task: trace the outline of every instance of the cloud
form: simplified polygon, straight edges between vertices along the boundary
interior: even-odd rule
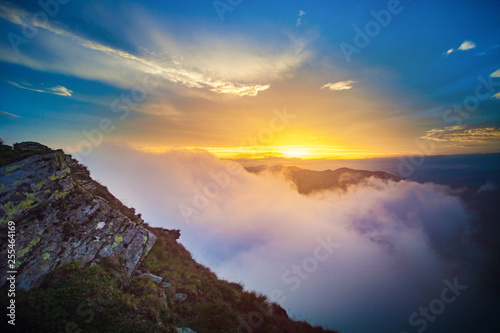
[[[494,77],[496,78],[500,77],[500,69],[497,70],[491,74],[490,73],[490,77]]]
[[[262,85],[251,85],[247,86],[228,84],[224,84],[222,85],[213,87],[210,91],[215,92],[221,94],[232,94],[240,96],[256,96],[260,91],[264,91],[270,88],[270,84]]]
[[[465,40],[458,48],[459,51],[464,51],[472,49],[476,47],[476,45],[474,42]],[[456,51],[453,47],[443,54],[448,55]]]
[[[66,88],[66,87],[58,85],[58,86],[46,88],[32,88],[32,85],[24,82],[20,83],[20,84],[15,82],[9,81],[8,82],[8,83],[18,88],[24,89],[37,92],[54,94],[57,95],[69,97],[73,95],[73,91]]]
[[[57,87],[50,88],[49,87],[48,92],[59,95],[64,96],[71,96],[73,92],[73,91],[66,88],[62,86],[55,86]]]
[[[60,60],[57,64],[24,55],[15,55],[11,52],[0,52],[0,58],[6,61],[48,71],[54,71],[130,87],[141,84],[145,75],[151,75],[164,82],[181,85],[188,88],[206,89],[214,93],[241,96],[255,96],[260,92],[270,88],[270,81],[290,72],[301,64],[308,56],[304,48],[304,43],[295,39],[282,49],[270,54],[256,40],[253,44],[248,38],[226,38],[229,36],[205,36],[190,43],[186,41],[180,42],[172,35],[159,32],[153,26],[148,33],[156,44],[152,48],[160,52],[151,52],[141,47],[139,54],[133,54],[72,33],[56,22],[37,22],[31,13],[19,8],[0,4],[0,17],[25,27],[28,23],[40,29],[39,34],[50,34],[50,37],[38,38],[37,42],[42,44],[52,52],[57,54]]]
[[[299,16],[297,20],[296,26],[300,26],[303,22],[302,18],[306,13],[302,10],[299,11]]]
[[[476,44],[474,42],[470,41],[464,41],[460,46],[458,49],[459,50],[464,51],[472,49],[476,47]]]
[[[459,280],[466,280],[468,276],[461,268],[462,254],[468,251],[467,235],[469,214],[460,201],[447,187],[406,181],[395,183],[372,179],[345,192],[326,192],[312,196],[300,195],[283,175],[263,174],[259,176],[242,171],[230,176],[227,171],[234,162],[220,160],[205,151],[170,150],[163,154],[148,154],[121,147],[101,145],[85,162],[92,171],[94,178],[105,179],[107,187],[137,209],[151,225],[182,229],[181,240],[197,259],[227,279],[244,282],[245,287],[267,293],[279,288],[287,299],[280,303],[293,315],[299,314],[313,321],[346,331],[361,332],[399,331],[408,324],[408,316],[426,302],[439,296],[443,279],[459,275]],[[306,278],[294,282],[283,278],[283,274],[313,257],[319,238],[340,244],[328,258],[309,271]],[[381,312],[392,319],[388,325],[378,320]],[[192,209],[188,225],[184,221],[189,212],[180,208]]]
[[[352,88],[355,83],[357,83],[357,81],[352,80],[348,80],[346,81],[342,81],[334,83],[328,83],[321,87],[321,89],[326,88],[327,88],[334,91],[348,90]]]
[[[423,139],[427,139],[440,142],[449,142],[472,143],[486,143],[500,141],[500,128],[496,127],[475,127],[467,125],[461,125],[459,126],[452,126],[441,129],[432,129],[427,131],[425,136],[420,137]]]
[[[0,111],[0,116],[4,116],[12,118],[21,118],[20,116],[10,113],[4,111]]]

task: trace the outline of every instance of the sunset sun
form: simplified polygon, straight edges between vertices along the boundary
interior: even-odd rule
[[[300,158],[305,159],[310,158],[313,156],[313,152],[311,149],[306,147],[302,148],[292,147],[285,147],[279,150],[283,157],[290,158]]]

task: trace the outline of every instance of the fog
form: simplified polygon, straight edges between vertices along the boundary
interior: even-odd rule
[[[478,318],[489,317],[487,312],[478,313],[477,300],[484,306],[487,287],[480,283],[479,268],[488,257],[470,242],[470,225],[472,216],[452,189],[444,186],[403,181],[398,183],[371,179],[362,184],[349,187],[346,192],[328,191],[312,195],[301,195],[283,175],[267,173],[257,175],[248,173],[234,162],[222,161],[205,151],[174,150],[161,154],[148,154],[118,146],[102,145],[80,160],[90,168],[93,178],[101,181],[117,197],[137,210],[150,225],[181,229],[181,241],[192,253],[195,259],[208,266],[222,278],[243,283],[246,288],[262,292],[285,308],[290,315],[345,332],[437,332],[467,325],[477,325]],[[410,324],[409,317],[442,296],[442,290],[451,284],[468,287],[456,293],[452,302],[437,302],[444,305],[431,320],[418,313]]]

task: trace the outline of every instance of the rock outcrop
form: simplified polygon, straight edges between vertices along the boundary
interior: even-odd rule
[[[17,259],[12,269],[6,261],[0,261],[0,292],[5,296],[10,285],[6,283],[7,271],[16,270],[16,283],[18,288],[28,290],[16,290],[16,329],[21,332],[149,332],[214,333],[243,331],[266,332],[337,333],[289,318],[285,310],[258,293],[245,291],[241,284],[219,279],[209,268],[196,262],[189,251],[179,241],[180,231],[148,226],[133,209],[125,206],[102,185],[91,178],[87,168],[59,150],[46,149],[30,142],[12,149],[0,142],[0,257],[7,258],[8,230],[9,221],[15,222],[16,249]],[[8,297],[0,297],[0,308],[7,309],[10,305]],[[12,331],[4,319],[0,324],[0,332]],[[262,318],[256,327],[251,316],[256,314]]]
[[[46,146],[39,143],[30,141],[25,141],[27,142],[15,143],[14,146],[15,151],[16,150],[29,151],[44,151],[51,150],[50,148]]]
[[[143,221],[109,193],[105,187],[91,179],[88,170],[71,157],[60,150],[43,154],[35,155],[0,168],[0,235],[5,238],[8,221],[14,221],[16,226],[16,238],[17,260],[15,265],[19,287],[26,289],[37,287],[48,272],[69,261],[78,261],[85,265],[93,263],[102,257],[119,257],[128,274],[132,274],[154,244],[156,236],[141,225]],[[4,261],[0,263],[0,287],[6,282],[7,263]],[[6,248],[2,246],[0,256],[6,258]],[[6,244],[6,239],[1,239],[1,243]]]

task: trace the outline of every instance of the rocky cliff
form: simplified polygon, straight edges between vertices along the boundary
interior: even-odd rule
[[[6,282],[7,262],[7,226],[9,221],[14,221],[16,226],[17,278],[15,326],[17,332],[97,332],[234,333],[334,333],[319,327],[313,327],[306,322],[291,320],[284,309],[261,294],[245,291],[241,284],[219,279],[210,269],[196,262],[179,241],[180,231],[152,227],[143,221],[133,208],[126,207],[101,184],[93,180],[85,167],[60,150],[55,151],[33,142],[10,147],[0,144],[0,282],[0,312],[4,312],[10,304],[6,296],[11,284]],[[11,332],[14,326],[1,319],[0,332]],[[1,313],[1,318],[8,318]]]
[[[67,262],[77,261],[87,265],[103,257],[122,256],[129,276],[152,247],[156,239],[153,233],[141,226],[142,221],[130,211],[127,216],[116,207],[122,204],[115,200],[109,201],[109,194],[103,186],[91,179],[88,170],[60,150],[33,156],[0,168],[0,234],[3,238],[1,242],[6,242],[7,221],[13,220],[16,224],[17,270],[19,287],[27,289],[38,286],[47,272]],[[7,267],[5,259],[0,264],[0,286],[5,283]],[[1,257],[6,258],[6,248],[2,248]]]

